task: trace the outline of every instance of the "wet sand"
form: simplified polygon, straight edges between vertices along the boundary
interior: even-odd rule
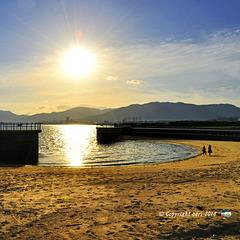
[[[204,141],[177,140],[172,142],[188,145],[201,150],[202,146],[212,144],[213,156],[205,156],[201,155],[187,160],[151,165],[96,168],[83,169],[77,168],[58,168],[26,166],[22,167],[0,167],[0,239],[136,239],[240,239],[240,146],[240,142]],[[221,214],[223,209],[229,209],[232,215],[230,219],[222,219]]]

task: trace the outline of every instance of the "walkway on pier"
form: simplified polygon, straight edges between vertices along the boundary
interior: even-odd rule
[[[0,122],[0,131],[3,130],[41,130],[41,123],[14,123],[4,122]]]

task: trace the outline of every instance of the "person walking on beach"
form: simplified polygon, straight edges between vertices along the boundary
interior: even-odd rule
[[[210,156],[212,152],[211,145],[209,145],[208,150],[209,156]]]
[[[206,155],[206,147],[204,145],[202,149],[202,154],[205,155]]]

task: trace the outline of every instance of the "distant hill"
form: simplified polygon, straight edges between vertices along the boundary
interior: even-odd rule
[[[0,122],[10,122],[14,121],[18,118],[23,116],[23,115],[21,116],[13,113],[9,111],[0,111]]]
[[[97,116],[93,116],[85,118],[85,121],[94,121],[98,122],[109,121],[114,121],[112,122],[120,121],[126,118],[140,117],[142,121],[156,121],[169,120],[173,121],[184,120],[209,120],[216,119],[220,117],[240,117],[240,109],[233,105],[227,104],[200,105],[188,104],[177,102],[179,103],[161,102],[150,102],[152,103],[141,104],[143,105],[136,104],[125,107],[119,108]]]
[[[219,117],[236,117],[236,116],[240,117],[239,112],[240,112],[240,108],[237,107],[233,105],[229,104],[214,104],[210,105],[202,105],[202,109],[203,108],[208,111],[209,111]]]
[[[66,111],[58,112],[36,114],[31,116],[22,116],[14,114],[8,111],[0,111],[0,122],[16,121],[19,122],[40,122],[44,123],[57,122],[66,122],[67,119],[79,122],[89,123],[92,122],[102,122],[106,121],[113,122],[121,121],[124,119],[139,118],[143,121],[168,121],[191,120],[210,120],[222,118],[240,117],[240,108],[230,104],[220,104],[200,105],[188,104],[180,102],[176,103],[164,102],[150,102],[152,103],[141,104],[135,104],[115,109],[108,109],[102,110],[94,108],[84,107],[77,107]]]
[[[102,114],[107,112],[111,110],[110,109],[100,110],[101,109],[82,107],[75,107],[77,108],[72,108],[72,109],[60,112],[45,113],[37,114],[30,116],[18,118],[18,121],[23,122],[43,122],[41,123],[48,122],[61,122],[61,121],[65,122],[67,119],[77,121],[81,121],[81,119],[91,116],[96,115]]]

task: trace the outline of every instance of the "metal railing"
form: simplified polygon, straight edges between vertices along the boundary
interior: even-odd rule
[[[29,131],[34,130],[41,130],[41,123],[8,123],[0,122],[0,130],[31,130]]]

